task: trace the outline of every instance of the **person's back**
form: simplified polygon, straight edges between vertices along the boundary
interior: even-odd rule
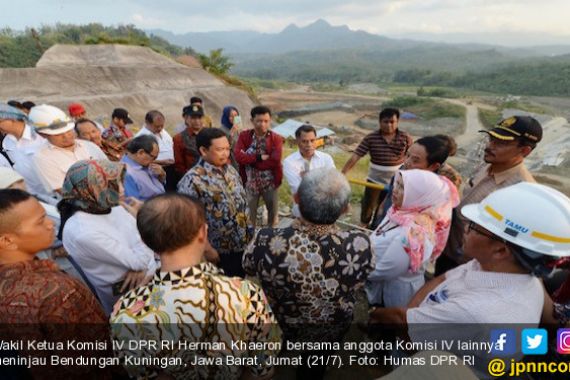
[[[121,292],[142,282],[146,276],[150,276],[155,270],[157,265],[153,253],[142,241],[136,229],[136,223],[132,215],[118,202],[122,196],[122,183],[125,169],[124,164],[103,160],[81,161],[72,166],[66,176],[62,189],[63,200],[57,205],[63,218],[60,233],[66,251],[74,258],[96,290],[106,312],[110,314],[112,306]]]
[[[352,320],[355,301],[355,291],[364,286],[364,281],[374,265],[368,236],[356,230],[342,231],[333,224],[346,209],[351,190],[344,176],[334,169],[325,169],[318,171],[311,171],[304,177],[298,190],[299,205],[302,218],[286,228],[264,228],[260,230],[244,254],[244,271],[259,278],[282,328],[288,337],[307,337],[316,332],[315,338],[324,339],[329,336],[333,340],[341,338],[345,330]],[[325,325],[330,328],[320,332],[316,327]]]
[[[128,271],[145,271],[150,275],[155,269],[153,252],[144,245],[136,231],[136,220],[121,206],[112,207],[110,214],[91,214],[86,212],[78,211],[66,222],[63,232],[63,245],[84,272],[87,278],[95,288],[107,313],[110,313],[112,306],[117,300],[119,295],[113,285],[121,282]]]
[[[113,334],[118,341],[126,343],[119,351],[119,356],[130,356],[153,359],[166,358],[170,359],[183,358],[182,363],[171,365],[164,369],[164,374],[180,378],[207,378],[234,379],[243,375],[264,376],[271,374],[271,365],[253,358],[278,354],[280,347],[280,331],[261,289],[250,281],[223,276],[216,267],[203,261],[204,250],[208,244],[204,210],[195,200],[183,194],[170,193],[152,198],[143,205],[137,216],[137,224],[143,241],[161,256],[162,265],[161,270],[156,272],[150,283],[126,293],[115,306],[111,319],[114,327]],[[174,344],[135,351],[129,348],[127,341],[142,340],[153,339],[170,341]],[[133,363],[127,368],[132,375],[143,376],[158,372],[155,365]],[[253,341],[263,348],[250,348]]]
[[[366,234],[357,230],[343,231],[334,226],[325,226],[314,227],[296,220],[292,226],[284,228],[263,228],[258,233],[253,254],[244,261],[251,274],[255,273],[259,278],[281,325],[303,328],[303,324],[312,325],[322,323],[343,323],[352,320],[355,301],[355,291],[363,286],[371,260],[369,239]]]

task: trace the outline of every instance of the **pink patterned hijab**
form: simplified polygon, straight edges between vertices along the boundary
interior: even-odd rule
[[[404,191],[403,201],[401,207],[392,206],[389,210],[387,216],[390,221],[403,227],[404,231],[403,245],[406,252],[410,257],[410,266],[409,271],[415,273],[420,269],[423,261],[426,239],[430,241],[434,248],[430,259],[434,262],[442,252],[448,239],[451,221],[452,209],[459,204],[459,196],[456,186],[446,178],[425,170],[414,169],[399,171],[396,176],[402,176]]]

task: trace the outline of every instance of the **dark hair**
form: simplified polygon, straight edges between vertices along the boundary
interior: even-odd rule
[[[398,109],[394,108],[383,108],[379,114],[379,120],[385,119],[386,118],[390,118],[395,115],[398,120],[400,117],[400,112]]]
[[[457,144],[454,138],[450,136],[441,134],[440,134],[433,136],[440,139],[448,146],[449,154],[449,156],[455,156],[457,152]]]
[[[213,140],[219,138],[224,137],[228,138],[225,132],[218,128],[204,128],[197,134],[196,139],[196,144],[198,151],[202,147],[209,149]]]
[[[145,152],[149,154],[152,152],[154,145],[158,145],[158,141],[154,136],[150,135],[141,135],[136,137],[129,142],[126,147],[129,153],[136,153],[141,149]]]
[[[314,126],[308,124],[304,124],[297,128],[297,129],[295,132],[295,137],[298,138],[301,136],[301,133],[306,133],[313,132],[315,135],[316,137],[317,133],[317,132]]]
[[[146,201],[137,214],[137,227],[143,241],[149,248],[158,253],[171,252],[191,243],[195,238],[199,230],[205,222],[205,212],[202,204],[187,195],[178,193],[166,193],[154,197]]]
[[[429,166],[435,163],[443,164],[446,160],[450,154],[450,149],[453,149],[453,146],[456,146],[453,139],[444,135],[438,135],[434,136],[426,136],[418,139],[414,142],[423,146],[427,153],[427,162]]]
[[[95,122],[90,119],[86,118],[79,118],[75,123],[75,132],[79,135],[78,125],[85,123],[90,123],[97,128],[97,126]]]
[[[6,214],[10,212],[10,210],[19,204],[26,201],[33,197],[28,193],[19,189],[0,189],[0,233],[13,228],[19,224],[19,220],[8,218],[7,219]]]
[[[252,120],[256,115],[260,115],[269,114],[271,117],[271,112],[269,108],[265,106],[261,105],[260,106],[256,106],[252,108],[250,112]]]
[[[152,110],[148,112],[147,113],[145,116],[145,121],[151,125],[158,116],[162,117],[164,120],[164,116],[160,111],[156,110]]]
[[[26,101],[22,103],[22,107],[28,110],[29,110],[35,106],[37,105],[33,102],[29,101]]]
[[[203,100],[199,97],[195,96],[192,96],[190,99],[190,104],[198,103],[203,104]]]
[[[17,108],[21,110],[23,107],[23,105],[18,101],[14,100],[10,100],[6,103],[9,105],[13,107]]]

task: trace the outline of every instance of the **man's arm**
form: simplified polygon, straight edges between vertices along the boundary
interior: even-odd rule
[[[408,305],[408,308],[418,307],[421,303],[427,296],[428,294],[445,280],[445,273],[428,282],[421,288],[418,291],[411,300]]]
[[[267,170],[272,169],[277,167],[281,164],[282,150],[283,141],[281,137],[273,133],[271,138],[272,142],[272,149],[271,153],[267,159],[257,162],[255,166],[257,170]]]
[[[342,173],[345,174],[351,170],[360,159],[361,157],[353,153],[349,160],[347,161],[342,170]]]
[[[245,144],[246,133],[252,133],[248,130],[239,134],[238,140],[234,148],[234,155],[237,163],[241,165],[248,165],[255,164],[258,160],[257,154],[246,154],[245,151],[249,148]]]

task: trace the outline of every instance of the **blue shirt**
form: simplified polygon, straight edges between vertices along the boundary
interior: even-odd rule
[[[164,186],[154,174],[150,170],[148,167],[144,167],[125,155],[120,161],[126,164],[126,172],[124,184],[125,192],[125,196],[129,197],[133,197],[138,199],[144,201],[151,197],[165,192]]]

